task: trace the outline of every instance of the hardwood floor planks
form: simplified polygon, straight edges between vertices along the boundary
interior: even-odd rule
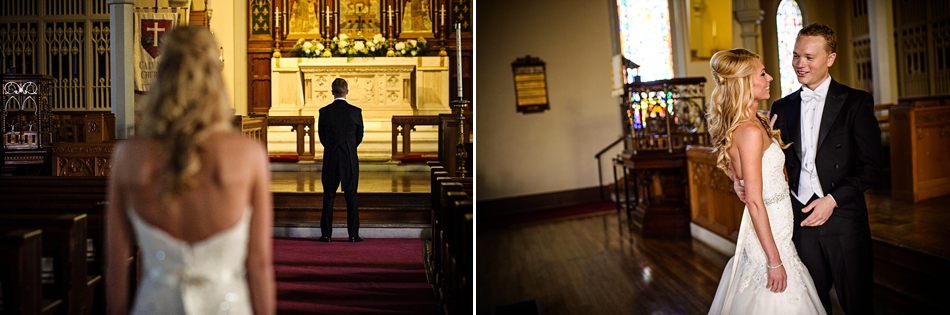
[[[492,307],[538,298],[542,314],[706,314],[730,255],[724,255],[694,239],[644,239],[636,232],[629,231],[625,214],[610,214],[547,222],[504,228],[476,231],[476,314],[491,314]],[[931,255],[922,263],[918,255],[895,257],[893,262],[925,264],[901,267],[936,271],[936,276],[909,282],[929,286],[946,275],[939,267],[927,268],[929,261],[945,261],[950,255],[950,212],[946,211],[950,195],[912,203],[894,201],[887,195],[868,193],[866,197],[869,207],[871,231],[876,242],[883,241]],[[877,314],[909,314],[901,305],[888,300],[876,301],[875,306]],[[889,262],[879,261],[875,271],[879,276],[902,277],[907,278],[906,269],[887,269]],[[832,291],[834,315],[843,314]]]
[[[728,258],[691,239],[665,240],[642,239],[635,233],[628,232],[616,214],[598,216],[480,232],[476,234],[478,279],[476,297],[476,311],[480,314],[491,313],[491,307],[537,298],[544,314],[698,314],[707,312],[723,269]]]

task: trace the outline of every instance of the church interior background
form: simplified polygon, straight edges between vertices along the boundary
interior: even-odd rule
[[[205,24],[220,42],[223,72],[242,132],[266,142],[269,153],[288,171],[317,171],[321,153],[313,131],[318,109],[331,100],[327,84],[334,76],[351,79],[351,100],[364,109],[367,137],[359,155],[372,171],[422,173],[416,185],[429,194],[431,175],[425,164],[400,164],[402,160],[439,161],[452,171],[467,164],[471,199],[480,205],[477,235],[475,310],[486,314],[495,306],[541,296],[539,305],[552,313],[590,310],[592,303],[564,297],[567,289],[551,285],[555,297],[497,280],[530,270],[553,259],[524,258],[525,253],[557,249],[521,247],[518,228],[492,228],[492,222],[567,206],[621,198],[621,190],[679,201],[669,219],[680,226],[656,231],[659,239],[697,239],[713,252],[728,252],[737,227],[729,210],[737,205],[714,172],[688,171],[709,166],[708,152],[687,153],[686,144],[703,144],[701,135],[661,147],[683,162],[673,182],[653,181],[664,177],[637,178],[628,162],[635,160],[635,148],[657,148],[637,137],[637,124],[630,83],[669,80],[691,86],[678,91],[702,100],[711,92],[709,58],[715,51],[742,46],[760,54],[772,81],[772,97],[761,109],[796,88],[788,73],[788,36],[799,26],[815,22],[831,25],[838,37],[838,60],[829,72],[839,82],[873,93],[889,160],[886,179],[867,196],[892,214],[880,216],[876,252],[904,259],[877,261],[882,278],[876,280],[889,310],[947,311],[947,304],[923,288],[950,277],[939,267],[950,259],[946,218],[910,211],[945,210],[950,187],[950,62],[950,4],[937,0],[814,0],[486,1],[479,6],[481,47],[475,51],[474,0],[42,0],[11,0],[0,3],[0,47],[5,81],[34,82],[45,95],[24,106],[37,112],[26,121],[4,116],[4,175],[45,173],[60,176],[106,176],[112,142],[134,135],[136,94],[146,92],[153,38],[172,24]],[[649,252],[630,244],[647,234],[646,214],[625,196],[611,222],[603,224],[605,230],[617,229],[636,256]],[[635,308],[681,292],[691,313],[712,297],[699,285],[696,294],[681,285],[667,291],[647,285],[645,290],[662,292],[593,310],[643,312],[667,309]],[[543,106],[521,107],[521,89],[518,66],[525,62],[540,64]],[[430,210],[412,212],[414,233],[425,233]],[[690,260],[716,278],[716,265],[700,259]],[[648,279],[650,269],[625,266],[623,270]],[[468,162],[454,151],[458,142],[468,143]],[[480,145],[474,146],[476,111],[481,121]],[[313,220],[314,214],[291,213],[282,218]],[[455,128],[450,137],[440,137],[440,127]],[[514,271],[506,261],[529,261]],[[610,293],[610,302],[623,301],[624,294]],[[599,223],[572,232],[590,233]],[[595,283],[578,285],[598,292]],[[592,268],[588,260],[574,269]],[[117,70],[129,76],[115,81]]]
[[[514,3],[482,2],[480,7],[476,71],[479,109],[478,200],[477,269],[479,273],[477,310],[535,303],[545,313],[595,312],[646,314],[657,313],[706,314],[723,266],[714,267],[720,258],[702,258],[707,251],[732,255],[741,204],[714,166],[700,137],[693,140],[674,133],[689,124],[673,123],[673,135],[640,133],[638,122],[648,126],[650,114],[636,116],[649,99],[683,108],[682,117],[690,117],[694,104],[702,104],[713,88],[708,59],[717,50],[743,47],[760,55],[768,73],[773,76],[771,99],[760,104],[760,110],[769,110],[772,102],[797,89],[788,59],[797,29],[809,23],[827,24],[837,33],[837,60],[829,73],[836,81],[872,93],[888,161],[883,179],[867,195],[875,241],[876,295],[885,313],[929,313],[948,308],[920,287],[932,287],[946,276],[923,271],[929,263],[948,260],[948,220],[942,217],[950,190],[950,168],[938,160],[948,158],[948,76],[947,35],[950,7],[943,1],[691,0],[647,1],[612,0],[588,2],[528,0]],[[519,111],[520,94],[512,64],[528,56],[545,62],[547,109],[528,113]],[[550,216],[607,200],[607,214],[527,225],[516,222],[539,216]],[[669,154],[662,160],[643,160],[644,153],[659,147]],[[639,97],[641,89],[670,93],[669,98]],[[915,253],[895,251],[894,245]],[[615,211],[609,204],[621,200]]]

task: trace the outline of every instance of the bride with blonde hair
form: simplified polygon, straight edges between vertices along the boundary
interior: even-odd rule
[[[811,277],[799,258],[792,239],[794,221],[787,182],[783,173],[785,156],[781,149],[789,146],[782,142],[779,131],[772,129],[766,116],[757,112],[758,102],[770,98],[770,84],[772,77],[766,73],[759,56],[744,49],[739,48],[715,53],[710,61],[715,85],[707,110],[710,134],[717,158],[717,166],[733,180],[741,183],[745,188],[745,204],[734,256],[727,263],[708,314],[825,314]]]
[[[221,72],[222,67],[216,41],[208,30],[197,26],[182,26],[174,29],[165,35],[156,78],[145,97],[136,137],[118,142],[111,161],[106,212],[106,279],[107,313],[115,314],[274,314],[276,306],[276,294],[272,255],[272,200],[267,152],[262,144],[233,131],[231,124],[234,117]],[[129,303],[129,260],[133,243],[138,245],[140,261],[139,285],[131,309]]]

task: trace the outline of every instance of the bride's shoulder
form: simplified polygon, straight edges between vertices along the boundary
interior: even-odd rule
[[[741,145],[753,144],[756,143],[761,144],[761,140],[764,135],[764,131],[759,123],[751,121],[747,121],[739,124],[736,128],[733,133],[733,141]]]

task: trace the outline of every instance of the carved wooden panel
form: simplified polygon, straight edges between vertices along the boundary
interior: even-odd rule
[[[689,146],[686,151],[689,182],[690,205],[692,222],[718,235],[736,242],[739,226],[744,205],[732,189],[732,182],[716,165],[716,158],[711,147],[697,146]]]
[[[56,143],[53,147],[53,176],[107,176],[111,167],[110,161],[114,145],[113,141],[104,143]]]

